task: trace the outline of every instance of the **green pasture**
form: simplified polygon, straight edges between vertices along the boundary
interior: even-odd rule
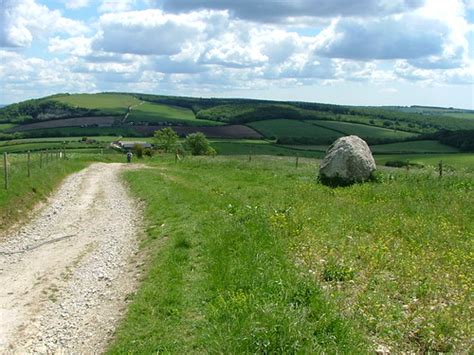
[[[460,151],[453,147],[442,144],[437,141],[428,140],[424,140],[420,141],[411,141],[396,143],[373,145],[369,146],[374,154],[382,154],[387,153],[391,154],[410,153],[457,153]]]
[[[14,124],[7,123],[1,124],[0,122],[0,132],[3,131],[7,130],[15,126]]]
[[[180,107],[153,103],[145,102],[132,108],[131,112],[126,121],[135,122],[146,122],[152,124],[159,124],[165,122],[176,124],[193,125],[218,125],[222,124],[214,121],[206,120],[197,120],[192,110]]]
[[[280,119],[268,120],[249,123],[248,125],[261,133],[266,137],[272,137],[279,138],[283,137],[296,138],[307,138],[324,141],[332,141],[344,135],[331,129],[326,128],[314,125],[308,122],[294,120]]]
[[[474,153],[460,153],[456,154],[411,154],[389,155],[375,155],[376,162],[381,165],[385,164],[388,161],[392,161],[396,160],[401,161],[421,164],[425,166],[438,167],[440,161],[442,161],[445,169],[448,171],[453,170],[461,170],[474,171]]]
[[[456,113],[445,113],[442,115],[449,117],[461,118],[466,119],[474,119],[474,113],[460,112]]]
[[[97,109],[112,115],[125,115],[129,106],[138,105],[141,101],[134,96],[122,94],[112,94],[101,93],[97,94],[77,94],[53,97],[53,100],[59,101],[73,106],[91,109]]]
[[[364,139],[385,139],[398,140],[416,136],[416,134],[408,132],[398,130],[372,126],[361,124],[351,123],[347,122],[327,121],[305,121],[309,123],[339,132],[345,135],[356,135]]]
[[[323,153],[314,151],[295,149],[268,143],[254,142],[233,142],[231,140],[227,141],[213,142],[212,145],[216,150],[218,154],[223,155],[262,155],[285,156],[296,156],[305,157],[320,158],[325,154]]]

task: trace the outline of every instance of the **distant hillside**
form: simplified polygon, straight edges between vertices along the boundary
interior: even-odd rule
[[[474,111],[459,109],[417,106],[405,107],[361,107],[304,102],[259,100],[235,98],[200,98],[128,93],[111,93],[85,94],[59,94],[39,99],[26,101],[0,108],[0,138],[6,139],[12,135],[27,137],[69,135],[147,135],[152,133],[152,129],[168,126],[179,127],[194,127],[190,131],[205,131],[212,126],[228,126],[229,128],[217,130],[211,132],[223,132],[223,138],[249,138],[261,136],[287,144],[327,144],[336,137],[348,134],[356,134],[373,144],[400,142],[422,139],[440,132],[467,131],[474,130]],[[452,137],[467,137],[464,132],[462,135],[443,135],[443,140],[451,142],[456,141]],[[235,133],[232,127],[241,127],[245,124],[249,130],[239,128]],[[189,129],[183,129],[179,132],[189,132]],[[463,143],[463,147],[471,146]]]

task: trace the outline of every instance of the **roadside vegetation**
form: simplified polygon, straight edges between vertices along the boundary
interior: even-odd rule
[[[11,155],[8,157],[9,167],[9,189],[5,190],[4,183],[3,154],[0,169],[0,231],[4,230],[16,222],[28,216],[28,212],[39,202],[44,201],[49,195],[67,175],[82,169],[88,164],[86,159],[73,159],[67,160],[63,159],[59,160],[56,156],[43,157],[42,168],[40,169],[39,155],[33,155],[31,161],[31,166],[30,177],[28,177],[27,160],[26,155]]]

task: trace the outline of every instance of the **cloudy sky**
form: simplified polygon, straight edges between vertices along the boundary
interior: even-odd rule
[[[309,101],[361,105],[408,105],[417,104],[474,108],[474,0],[0,0],[0,104],[62,92],[125,91],[210,97],[242,97]]]

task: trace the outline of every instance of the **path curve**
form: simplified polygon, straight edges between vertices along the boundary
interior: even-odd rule
[[[141,223],[138,205],[129,195],[120,178],[121,171],[134,167],[123,164],[96,163],[81,171],[68,177],[40,210],[35,212],[29,222],[15,231],[7,233],[0,241],[0,353],[99,353],[105,349],[126,307],[127,297],[135,288],[138,274],[136,255]]]

